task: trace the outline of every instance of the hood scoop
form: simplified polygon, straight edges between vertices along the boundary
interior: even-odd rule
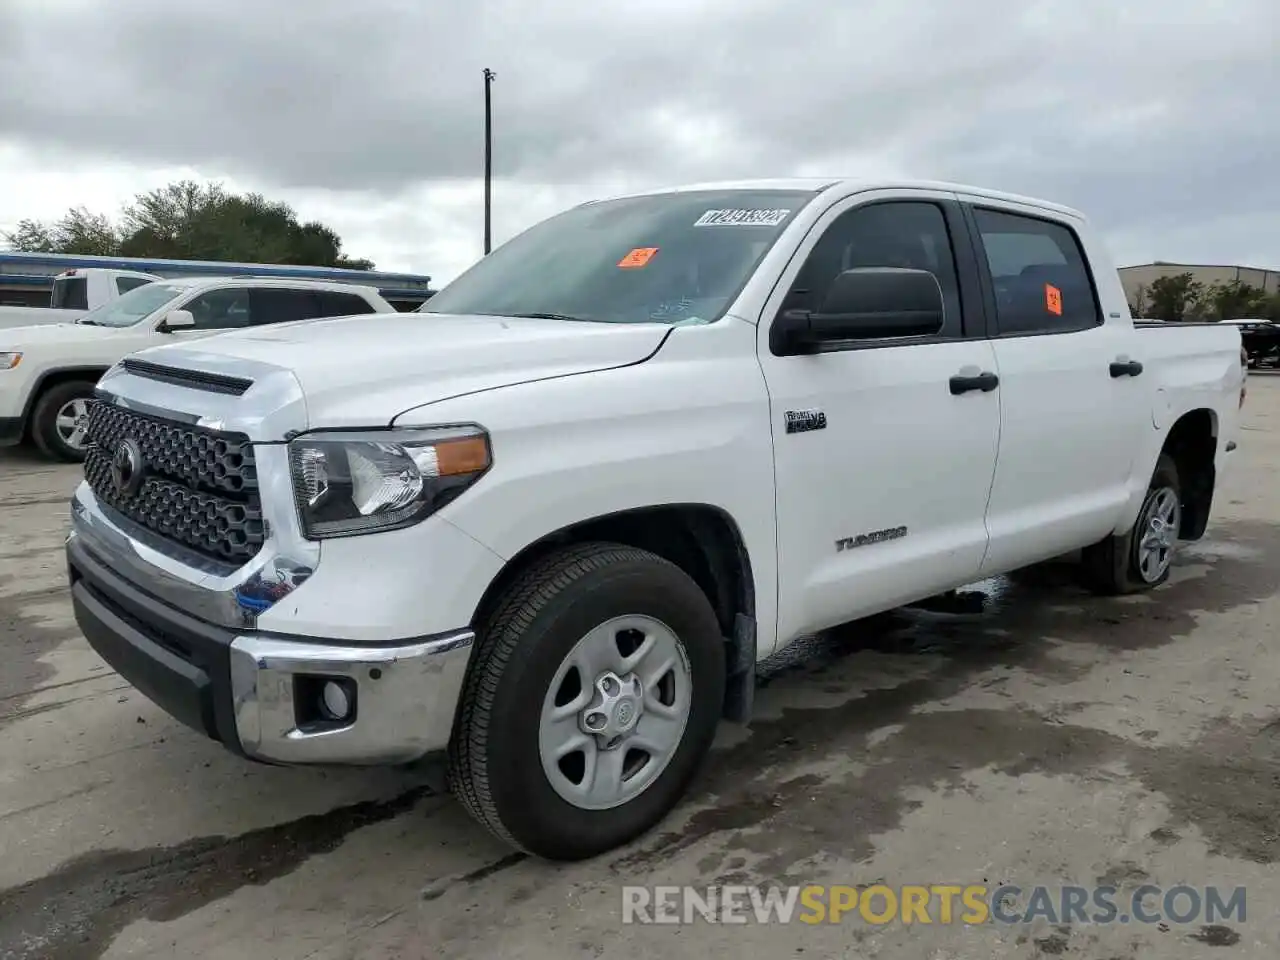
[[[168,366],[129,357],[122,362],[123,369],[134,376],[196,390],[233,396],[241,396],[253,386],[254,381],[250,379],[203,371]]]

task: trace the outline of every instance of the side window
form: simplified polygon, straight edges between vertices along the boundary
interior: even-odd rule
[[[51,307],[55,309],[88,310],[88,282],[86,277],[77,277],[60,279],[55,281],[51,301]]]
[[[116,277],[116,284],[117,294],[123,294],[137,287],[145,285],[152,281],[144,278],[132,277]]]
[[[263,287],[252,290],[252,314],[254,326],[312,319],[322,315],[320,303],[314,291],[273,287]]]
[[[319,291],[317,295],[320,301],[321,309],[320,316],[331,317],[349,316],[373,313],[376,309],[362,297],[354,294],[332,291]]]
[[[933,203],[918,201],[894,201],[857,207],[844,213],[831,224],[810,253],[788,294],[782,309],[818,311],[833,281],[842,271],[864,267],[903,267],[927,270],[935,276],[943,294],[945,314],[944,336],[962,336],[961,305],[957,275],[950,235],[942,208]]]
[[[199,295],[190,301],[182,308],[192,313],[196,329],[232,329],[248,326],[250,317],[249,306],[249,291],[243,288],[223,288],[209,291]]]
[[[1065,225],[1031,217],[975,208],[974,213],[994,286],[998,329],[1002,335],[1080,331],[1098,325],[1102,319],[1089,272],[1079,244],[1073,232]]]

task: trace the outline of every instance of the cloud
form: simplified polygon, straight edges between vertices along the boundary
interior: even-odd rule
[[[462,264],[479,253],[479,176],[482,160],[482,67],[495,69],[495,235],[502,237],[571,201],[620,189],[702,179],[803,173],[955,179],[1044,196],[1082,207],[1109,233],[1121,259],[1280,260],[1274,217],[1280,205],[1280,128],[1274,123],[1280,8],[1273,0],[1039,0],[820,3],[815,0],[652,0],[645,4],[522,3],[515,0],[381,0],[354,7],[349,1],[164,3],[154,0],[5,0],[0,11],[0,142],[149,170],[189,168],[329,211],[351,252],[399,266],[420,255]]]

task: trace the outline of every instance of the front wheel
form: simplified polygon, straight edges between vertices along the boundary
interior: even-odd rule
[[[66,462],[80,462],[85,460],[89,407],[94,397],[95,383],[88,381],[71,381],[54,385],[44,392],[36,402],[32,414],[30,433],[38,449],[47,457]]]
[[[1166,454],[1161,454],[1134,526],[1123,536],[1113,535],[1084,551],[1083,566],[1087,585],[1099,593],[1115,595],[1148,590],[1166,581],[1170,572],[1182,520],[1181,486],[1175,461]]]
[[[678,567],[652,553],[621,545],[598,543],[568,547],[548,555],[517,577],[481,628],[450,747],[450,785],[473,816],[504,841],[547,859],[577,860],[597,855],[634,839],[658,822],[680,800],[710,747],[723,706],[725,682],[724,644],[715,614],[701,589]]]

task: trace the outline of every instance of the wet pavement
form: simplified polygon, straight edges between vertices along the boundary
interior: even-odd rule
[[[1017,584],[1001,578],[975,585],[986,601],[966,612],[899,611],[829,632],[764,664],[751,729],[727,726],[689,801],[641,842],[586,864],[551,865],[510,853],[412,772],[273,769],[247,764],[170,720],[105,667],[77,633],[63,585],[61,542],[75,469],[49,466],[22,452],[0,455],[0,958],[70,960],[105,957],[308,958],[491,957],[530,958],[707,956],[973,958],[1275,957],[1280,949],[1280,870],[1280,656],[1273,641],[1280,612],[1280,500],[1273,479],[1280,462],[1280,377],[1253,376],[1239,461],[1219,492],[1208,537],[1184,551],[1169,585],[1149,595],[1102,601],[1076,588],[1069,566]],[[855,918],[838,925],[622,925],[623,884],[875,884],[1162,885],[1247,887],[1249,912],[1244,922],[1172,924],[874,925]]]

